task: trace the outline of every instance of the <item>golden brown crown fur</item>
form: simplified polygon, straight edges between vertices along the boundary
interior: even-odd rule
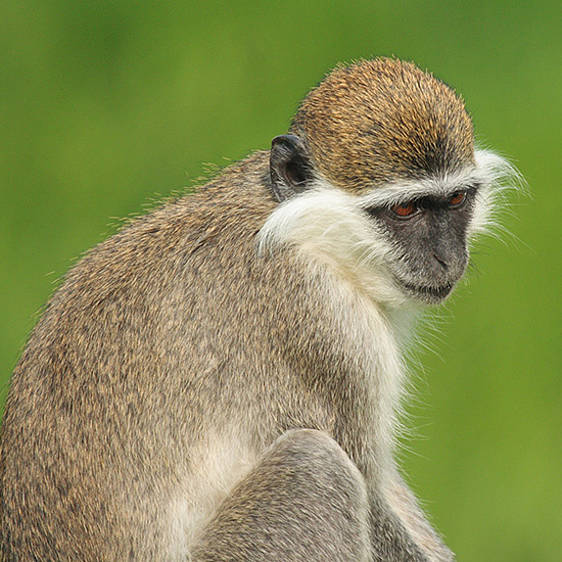
[[[447,85],[410,63],[388,58],[378,58],[373,60],[361,61],[347,67],[340,66],[328,75],[303,101],[293,121],[291,132],[301,137],[315,165],[327,179],[337,186],[352,190],[359,190],[395,180],[418,178],[433,172],[456,169],[473,161],[473,132],[471,120],[466,111],[462,99]]]

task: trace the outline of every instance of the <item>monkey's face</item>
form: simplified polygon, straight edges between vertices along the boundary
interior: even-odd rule
[[[447,297],[464,273],[468,260],[468,235],[474,211],[478,189],[477,185],[468,185],[444,194],[422,195],[393,204],[368,206],[366,210],[370,220],[374,222],[374,238],[384,242],[384,247],[388,249],[381,257],[393,281],[398,285],[405,295],[426,303],[438,303]]]

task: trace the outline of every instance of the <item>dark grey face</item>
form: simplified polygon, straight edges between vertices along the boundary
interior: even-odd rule
[[[368,213],[374,218],[393,249],[392,257],[388,265],[397,283],[410,295],[426,303],[437,303],[444,299],[452,290],[457,281],[462,277],[468,261],[467,231],[473,210],[476,187],[457,191],[447,197],[439,196],[425,196],[390,208],[380,207],[368,209]]]

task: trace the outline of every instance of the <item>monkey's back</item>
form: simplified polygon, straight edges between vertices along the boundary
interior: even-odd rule
[[[64,282],[49,302],[15,370],[5,412],[0,447],[0,550],[3,559],[158,559],[166,554],[158,548],[169,540],[161,524],[167,497],[190,469],[190,453],[208,429],[200,424],[211,415],[217,427],[231,422],[259,402],[248,395],[244,377],[255,377],[255,393],[267,393],[265,357],[271,356],[276,334],[266,334],[276,297],[264,293],[262,278],[280,275],[279,283],[289,292],[294,281],[281,270],[263,269],[255,260],[255,235],[275,204],[266,191],[267,154],[259,153],[227,170],[197,194],[174,201],[137,220],[87,254],[67,275]],[[268,427],[267,415],[275,417],[275,406],[262,420]],[[123,535],[130,529],[138,529],[134,536]],[[209,404],[216,404],[216,411],[208,413]],[[243,331],[239,329],[241,315],[245,318]]]

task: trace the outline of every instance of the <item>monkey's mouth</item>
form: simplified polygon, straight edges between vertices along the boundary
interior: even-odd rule
[[[411,284],[402,281],[401,283],[408,291],[410,293],[424,301],[432,303],[439,302],[448,296],[451,292],[455,284],[454,283],[450,283],[436,287]]]

